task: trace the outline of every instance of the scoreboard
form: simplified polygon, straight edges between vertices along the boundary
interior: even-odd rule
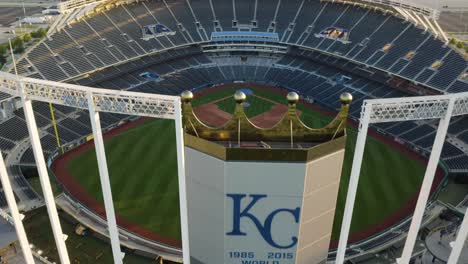
[[[192,264],[285,264],[320,263],[327,258],[344,153],[344,148],[314,160],[298,162],[239,160],[232,161],[223,159],[191,147],[186,147],[186,166],[190,252]]]

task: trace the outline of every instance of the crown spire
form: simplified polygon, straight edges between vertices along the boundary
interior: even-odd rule
[[[247,95],[241,91],[236,91],[233,98],[236,102],[236,107],[232,118],[223,125],[219,127],[212,127],[200,121],[193,111],[191,103],[193,99],[193,93],[189,91],[184,91],[181,95],[183,106],[183,117],[185,132],[204,139],[214,141],[231,141],[238,142],[239,146],[241,141],[284,142],[291,142],[292,147],[294,142],[303,143],[308,143],[328,141],[341,136],[345,134],[346,126],[346,121],[348,116],[350,104],[353,98],[350,93],[344,93],[340,95],[341,108],[334,120],[324,127],[320,128],[311,128],[304,124],[298,116],[296,107],[300,100],[300,96],[295,92],[291,92],[287,94],[286,99],[288,103],[288,112],[284,114],[280,121],[271,128],[262,128],[253,124],[246,115],[244,111],[244,103],[247,99]]]

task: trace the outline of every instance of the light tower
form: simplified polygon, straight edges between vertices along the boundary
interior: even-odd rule
[[[211,127],[200,121],[194,113],[191,104],[193,94],[187,91],[182,93],[183,109],[186,173],[191,263],[217,264],[221,263],[228,264],[240,263],[265,264],[320,263],[326,260],[329,246],[345,150],[346,136],[346,122],[352,96],[344,93],[340,98],[342,103],[341,110],[333,121],[323,128],[315,129],[307,127],[297,115],[296,108],[300,96],[293,92],[287,95],[288,111],[276,125],[271,128],[260,128],[251,123],[244,113],[243,103],[246,99],[246,95],[239,91],[235,93],[236,106],[232,118],[220,127]]]

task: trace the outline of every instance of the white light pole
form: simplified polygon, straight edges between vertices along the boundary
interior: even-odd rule
[[[181,101],[179,99],[174,101],[175,113],[175,123],[176,141],[177,153],[178,175],[179,194],[180,214],[181,226],[182,240],[182,244],[183,264],[190,264],[190,255],[189,238],[188,215],[188,206],[186,184],[185,170],[184,139],[184,132],[182,124]]]
[[[412,219],[411,224],[401,258],[397,259],[398,264],[408,264],[412,256],[412,254],[417,237],[422,221],[433,182],[442,150],[453,111],[455,102],[455,98],[450,98],[444,117],[440,119],[436,136],[423,181],[414,213]]]
[[[21,94],[21,99],[28,129],[31,143],[42,188],[44,199],[46,204],[51,225],[58,253],[62,264],[70,264],[68,253],[65,242],[66,237],[63,233],[60,222],[49,177],[44,155],[40,140],[39,132],[37,126],[32,106],[32,102],[27,96],[24,90],[24,85],[20,82],[18,83]]]
[[[371,110],[370,105],[363,105],[364,110],[362,118],[359,129],[358,136],[355,149],[352,169],[349,183],[345,208],[341,229],[339,243],[335,263],[340,264],[344,263],[345,256],[348,239],[349,235],[353,212],[356,195],[358,187],[359,180],[364,153],[368,129]]]
[[[465,243],[466,243],[468,235],[468,207],[467,209],[464,218],[459,231],[458,234],[457,238],[453,246],[452,251],[449,257],[447,264],[457,264],[463,248]]]
[[[2,154],[0,151],[0,181],[3,187],[4,194],[7,201],[14,224],[16,232],[17,237],[19,241],[25,260],[27,264],[35,264],[33,257],[26,234],[23,224],[22,220],[22,216],[19,212],[10,181],[5,165]]]
[[[101,126],[99,113],[95,109],[95,104],[92,93],[88,91],[88,105],[91,124],[92,128],[97,159],[102,190],[110,238],[112,251],[115,264],[123,264],[122,260],[125,255],[121,252],[120,245],[119,236],[114,207],[112,196],[111,187],[105,151],[104,143]]]

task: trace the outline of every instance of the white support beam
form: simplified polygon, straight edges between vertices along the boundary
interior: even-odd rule
[[[370,123],[395,122],[434,119],[442,119],[446,114],[446,110],[451,99],[455,100],[454,110],[452,116],[468,115],[468,92],[464,92],[460,93],[432,96],[405,97],[401,98],[390,98],[370,100],[364,100],[364,104],[369,104],[372,109],[370,119]]]
[[[109,234],[114,261],[115,264],[122,264],[123,255],[120,248],[119,234],[116,219],[113,201],[106,157],[99,112],[96,111],[93,94],[89,91],[87,95],[90,119],[93,133],[100,178],[102,191],[108,225]]]
[[[22,220],[22,216],[20,213],[16,202],[11,184],[1,152],[0,153],[0,181],[3,187],[4,194],[8,204],[13,221],[16,232],[17,237],[21,247],[22,251],[26,264],[35,264],[33,257],[26,234],[23,224]]]
[[[163,95],[101,89],[42,80],[33,79],[2,72],[0,72],[0,91],[13,96],[21,97],[31,142],[41,182],[43,193],[60,258],[61,264],[70,264],[68,253],[65,243],[66,237],[62,231],[47,170],[32,106],[32,100],[62,105],[79,109],[89,110],[95,143],[99,169],[101,184],[108,223],[109,233],[115,263],[122,264],[124,255],[120,249],[118,230],[112,196],[103,138],[99,116],[99,112],[106,112],[175,120],[176,127],[177,149],[180,195],[180,202],[182,229],[184,263],[190,263],[190,256],[188,234],[188,219],[184,159],[184,149],[180,97]]]
[[[427,24],[430,28],[435,36],[438,37],[439,37],[439,33],[438,30],[436,30],[428,17],[424,16],[423,17]]]
[[[401,14],[399,15],[402,15],[407,22],[409,19],[408,15],[404,12],[400,9],[402,8],[396,7],[394,7],[397,12]]]
[[[439,31],[441,36],[443,40],[447,43],[449,42],[449,40],[444,30],[442,29],[437,21],[437,20],[434,19],[433,22],[435,26],[438,30]]]
[[[415,25],[418,25],[419,22],[418,21],[410,12],[405,10],[406,9],[401,8],[401,12],[405,13],[409,18],[410,19],[412,20]]]
[[[188,205],[186,185],[185,168],[184,143],[183,137],[184,133],[182,122],[181,104],[180,100],[178,100],[175,113],[175,123],[176,139],[178,174],[179,195],[180,213],[181,228],[182,238],[182,246],[183,264],[190,264],[189,232],[188,213]]]
[[[411,236],[405,246],[408,250],[403,254],[409,254],[408,260],[402,259],[399,263],[408,263],[414,243],[411,242],[417,235],[429,195],[435,173],[438,163],[450,120],[452,116],[468,115],[468,93],[461,93],[436,96],[393,98],[369,100],[364,100],[363,111],[361,114],[360,125],[351,174],[342,226],[341,228],[340,239],[335,264],[344,264],[347,243],[348,239],[356,193],[357,191],[368,126],[372,123],[411,121],[433,119],[441,119],[438,131],[422,188],[416,209],[409,236]]]
[[[363,111],[357,139],[356,144],[353,161],[353,165],[350,178],[347,195],[344,214],[341,229],[339,243],[337,251],[336,259],[335,263],[340,264],[344,263],[347,244],[350,230],[354,207],[361,169],[364,153],[367,135],[371,113],[371,107],[365,104],[363,107]]]
[[[174,102],[179,97],[172,96],[153,94],[92,88],[91,90],[95,99],[94,104],[96,111],[161,118],[166,119],[174,119]],[[24,87],[23,91],[27,95],[29,99],[39,101],[67,106],[80,109],[88,110],[88,103],[87,94],[90,90],[90,87],[69,84],[23,77],[3,72],[0,72],[0,91],[15,96],[21,96],[17,83],[22,82]]]
[[[449,257],[447,264],[457,264],[463,248],[465,243],[466,243],[468,236],[468,207],[465,213],[465,215],[456,239]]]
[[[63,13],[69,13],[73,11],[74,9],[83,7],[89,5],[95,4],[98,3],[102,3],[106,1],[102,0],[97,0],[99,1],[93,0],[69,0],[67,1],[62,1],[59,3],[58,4],[58,9]]]
[[[51,186],[45,159],[43,153],[38,130],[35,118],[31,99],[26,95],[23,82],[16,83],[20,91],[23,108],[32,147],[41,184],[44,198],[47,208],[56,245],[60,260],[62,264],[70,264],[68,253],[65,242],[54,198],[54,195]]]
[[[425,32],[426,31],[428,30],[428,26],[426,24],[421,18],[418,14],[413,12],[413,14],[419,22],[424,28]]]
[[[432,149],[421,188],[413,217],[401,258],[397,260],[399,264],[408,264],[410,261],[414,247],[422,221],[428,200],[430,195],[431,189],[438,165],[443,147],[454,108],[455,103],[455,99],[451,99],[445,111],[445,116],[440,120],[435,140]]]

